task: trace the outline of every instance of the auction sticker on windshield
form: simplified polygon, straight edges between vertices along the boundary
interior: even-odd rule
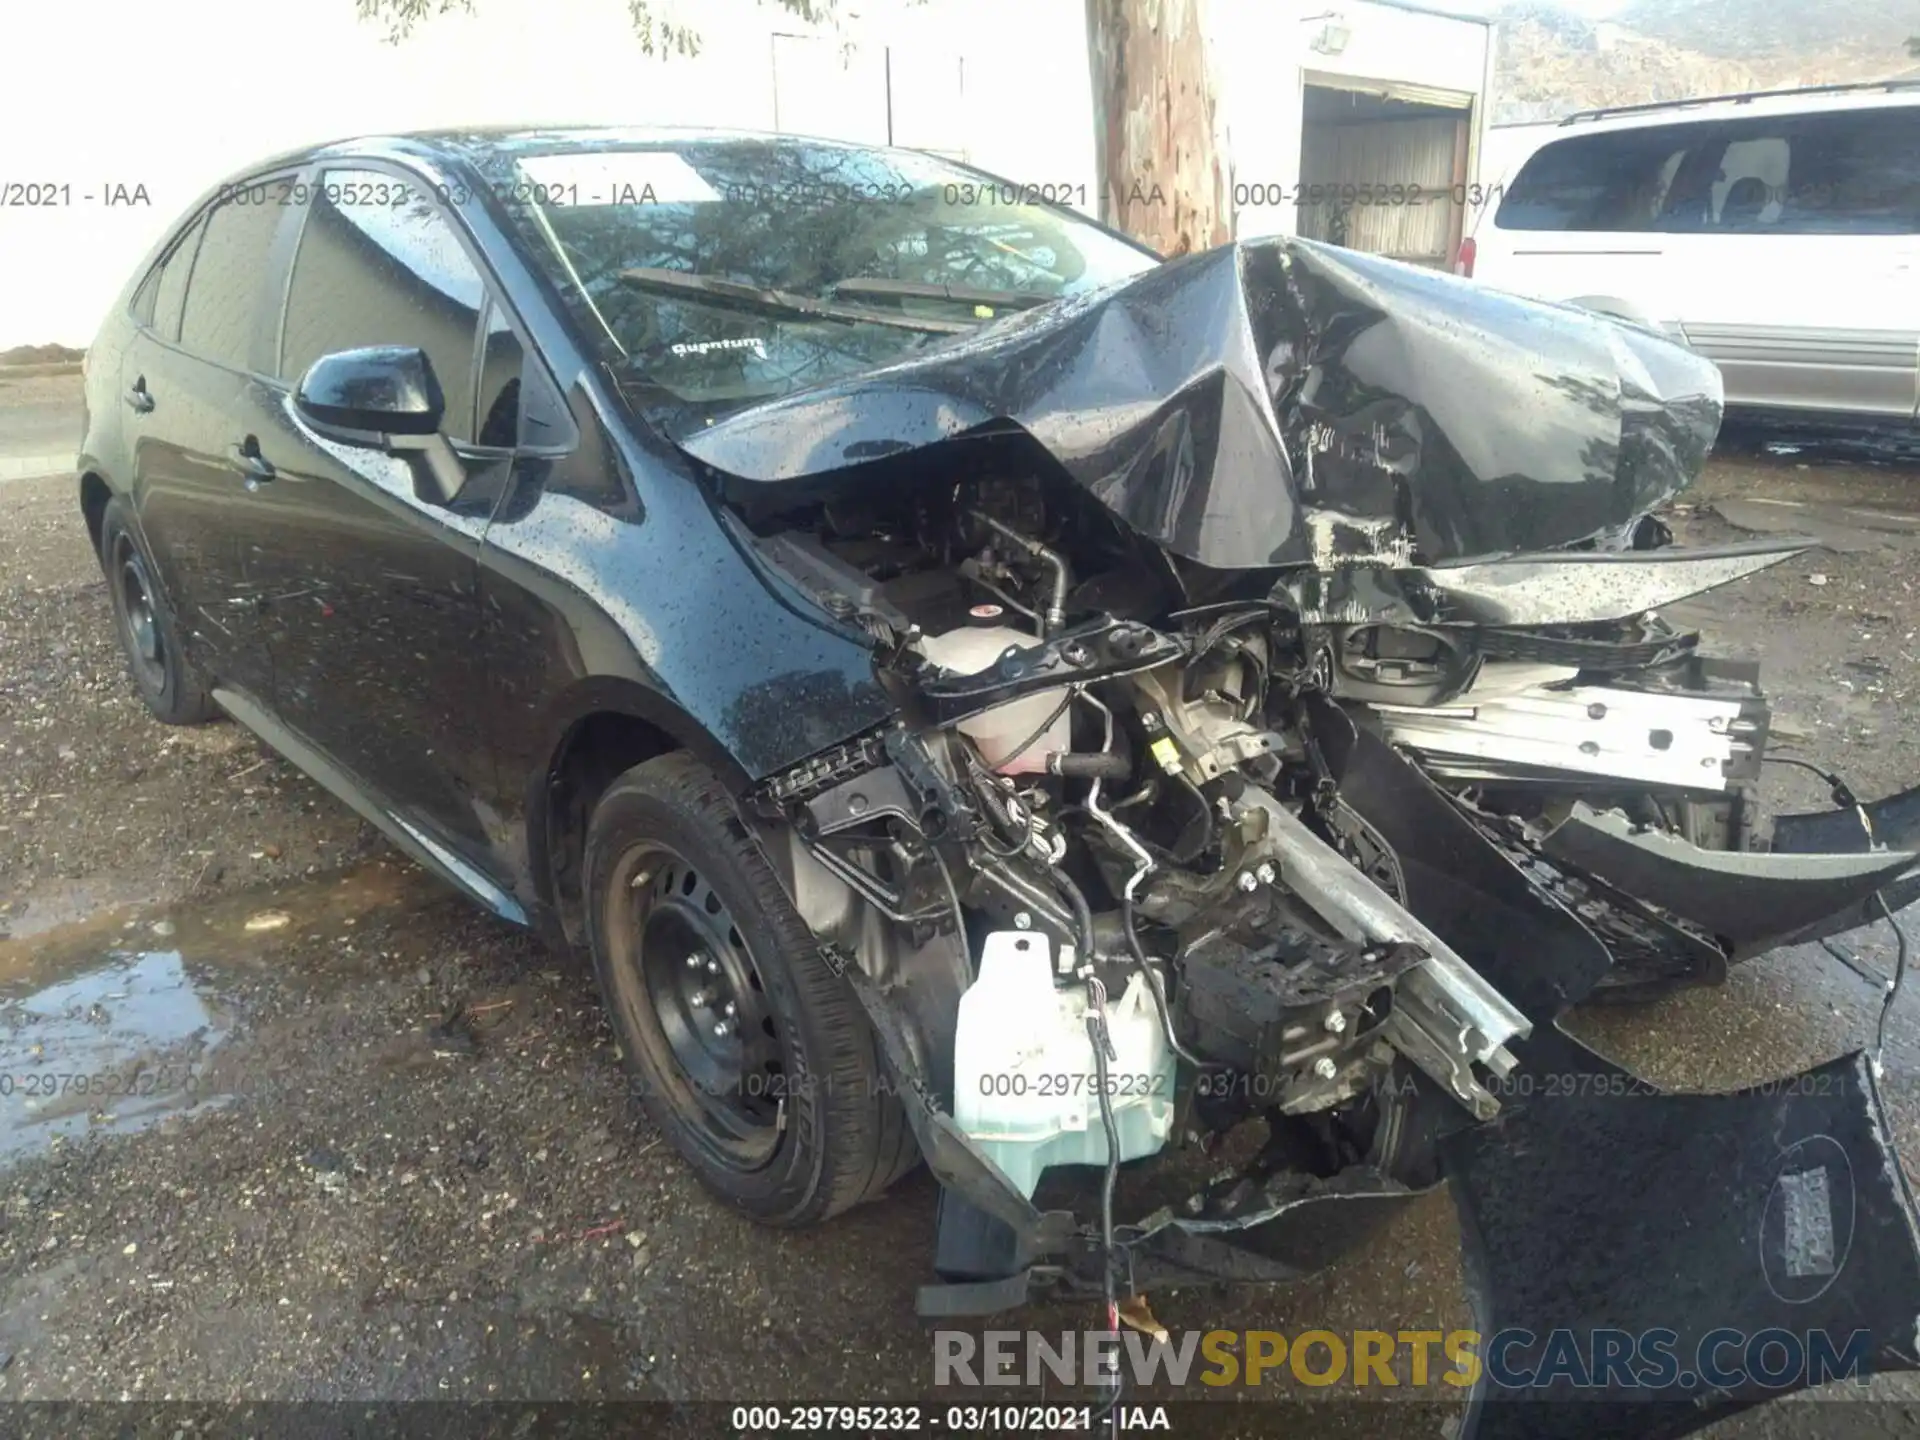
[[[718,202],[721,196],[680,154],[665,149],[556,154],[527,157],[515,162],[520,174],[535,186],[569,195],[572,203],[591,206],[634,204],[680,204]]]

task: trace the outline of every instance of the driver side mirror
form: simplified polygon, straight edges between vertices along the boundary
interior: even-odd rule
[[[404,436],[437,434],[445,412],[445,397],[426,353],[415,347],[385,346],[342,351],[322,356],[311,365],[297,387],[295,402],[302,415],[319,427]]]
[[[446,409],[444,394],[428,356],[418,347],[380,346],[341,351],[322,356],[311,365],[297,387],[293,403],[300,416],[320,432],[345,443],[378,448],[405,460],[412,473],[414,493],[427,504],[452,505],[468,479],[466,467],[440,432]]]

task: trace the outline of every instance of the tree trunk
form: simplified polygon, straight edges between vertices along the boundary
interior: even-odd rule
[[[1223,117],[1208,59],[1203,23],[1206,0],[1086,0],[1089,54],[1095,110],[1096,162],[1101,184],[1101,219],[1172,256],[1225,243],[1232,235],[1230,172]]]

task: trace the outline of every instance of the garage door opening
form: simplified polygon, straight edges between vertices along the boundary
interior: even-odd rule
[[[1446,91],[1355,81],[1338,84],[1308,83],[1304,88],[1299,233],[1306,237],[1433,268],[1450,269],[1461,240],[1471,132],[1471,96]]]

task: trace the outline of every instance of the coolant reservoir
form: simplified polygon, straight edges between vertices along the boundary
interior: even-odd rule
[[[1009,930],[986,937],[977,977],[960,1001],[955,1040],[955,1119],[962,1130],[1030,1198],[1045,1167],[1063,1164],[1105,1165],[1107,1154],[1094,1053],[1086,1025],[1089,1000],[1084,982],[1056,986],[1051,942],[1044,935]],[[1108,1059],[1108,1083],[1123,1162],[1159,1152],[1172,1130],[1175,1063],[1143,976],[1134,973],[1120,998],[1108,1002],[1109,1031],[1117,1058]]]
[[[1050,725],[1047,720],[1065,697],[1064,689],[1052,689],[1003,704],[959,723],[958,730],[972,739],[990,768],[1011,774],[1044,772],[1050,752],[1070,749],[1070,717],[1064,709]],[[939,667],[962,674],[977,674],[995,665],[1008,649],[1029,649],[1041,643],[1035,636],[1009,627],[989,625],[969,627],[922,637],[914,644],[920,653]],[[1045,725],[1047,731],[1009,762],[1004,759]]]

